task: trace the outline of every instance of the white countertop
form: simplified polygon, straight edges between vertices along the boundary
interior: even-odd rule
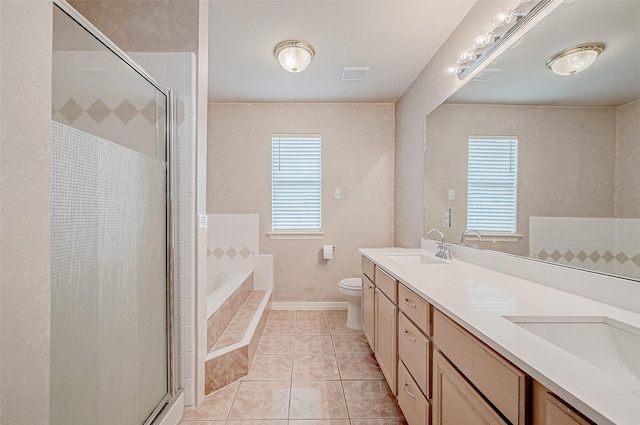
[[[598,316],[607,317],[640,328],[640,314],[629,311],[522,279],[454,259],[448,264],[435,265],[411,264],[400,264],[387,258],[387,255],[421,253],[428,252],[419,249],[381,248],[377,249],[358,249],[361,253],[433,305],[455,320],[466,329],[578,410],[598,424],[640,425],[640,382],[630,377],[626,379],[609,374],[504,318],[503,316]]]

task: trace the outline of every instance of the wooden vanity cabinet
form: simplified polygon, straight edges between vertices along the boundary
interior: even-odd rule
[[[376,266],[375,273],[375,348],[374,350],[376,358],[384,376],[393,394],[397,396],[397,304],[397,280]]]
[[[373,263],[365,257],[362,257],[362,269],[363,271],[362,282],[361,314],[363,333],[373,351],[375,348],[375,294],[374,273],[375,267]]]
[[[434,383],[433,394],[433,412],[432,425],[440,425],[484,424],[489,425],[509,425],[484,399],[437,349],[433,356],[433,379]]]
[[[525,425],[527,412],[526,405],[526,392],[528,376],[494,351],[440,311],[434,309],[433,320],[434,344],[465,378],[508,420],[514,425]],[[434,405],[436,404],[435,385],[437,385],[434,376]],[[444,394],[440,388],[440,397]]]
[[[595,425],[595,423],[586,418],[552,393],[548,389],[538,382],[533,379],[532,386],[532,425]]]

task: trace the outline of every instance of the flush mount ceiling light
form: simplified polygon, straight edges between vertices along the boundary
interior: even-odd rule
[[[555,73],[559,75],[573,75],[582,71],[589,67],[604,50],[605,46],[601,43],[586,43],[566,49],[557,53],[547,60],[546,65],[549,68]]]
[[[289,72],[296,73],[300,72],[307,68],[307,67],[316,54],[312,46],[308,42],[297,40],[286,40],[277,45],[274,50],[274,54],[282,67]]]

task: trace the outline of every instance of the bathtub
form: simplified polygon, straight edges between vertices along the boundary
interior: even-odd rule
[[[253,272],[253,269],[246,269],[232,272],[218,271],[212,273],[208,273],[207,279],[207,317],[211,317],[241,286]]]

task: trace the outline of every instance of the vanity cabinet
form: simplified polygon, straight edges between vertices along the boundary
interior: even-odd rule
[[[511,423],[515,425],[525,425],[527,412],[526,405],[526,399],[527,375],[506,360],[440,311],[434,309],[433,318],[433,337],[435,346],[476,389]],[[434,405],[445,402],[441,399],[436,402],[436,397],[447,396],[441,387],[434,391]],[[439,385],[434,377],[435,386]]]
[[[396,303],[397,297],[397,281],[380,269],[376,267],[375,274],[375,338],[375,356],[384,376],[388,383],[394,395],[397,395],[397,307]]]
[[[586,418],[576,411],[570,406],[556,396],[540,383],[534,380],[532,383],[532,425],[595,425],[595,423]]]
[[[363,332],[371,348],[375,349],[375,288],[374,279],[375,265],[365,257],[362,257],[362,266],[363,274],[362,278],[361,311]]]
[[[434,383],[433,406],[433,425],[450,425],[473,424],[500,425],[509,425],[500,416],[467,381],[439,351],[434,351],[433,360],[433,377]]]

